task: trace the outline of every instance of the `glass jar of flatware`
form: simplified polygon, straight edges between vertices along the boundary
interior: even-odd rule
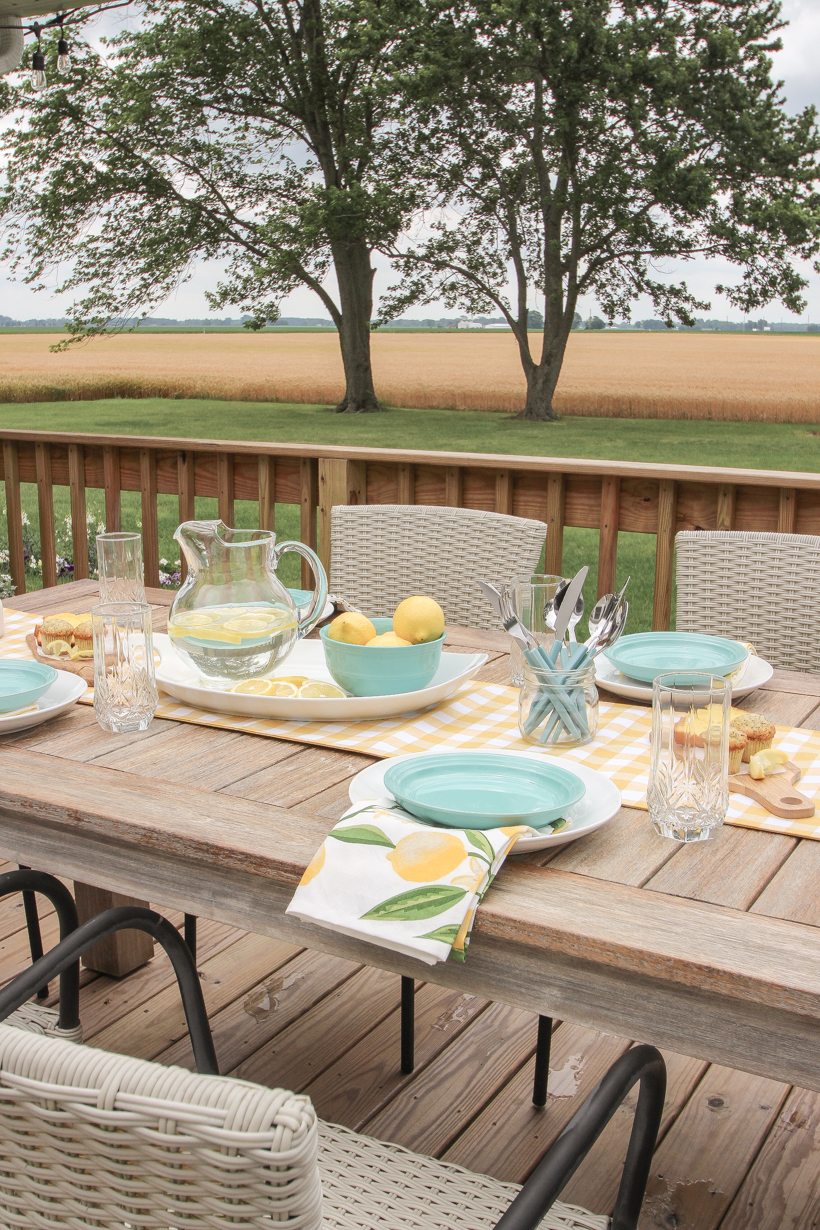
[[[647,794],[649,814],[657,834],[683,842],[706,840],[723,824],[729,801],[728,777],[731,683],[724,678],[703,674],[665,674],[654,679],[653,690],[651,763]]]
[[[535,668],[524,660],[523,669],[523,682],[519,695],[518,719],[519,729],[524,739],[537,746],[563,749],[584,745],[594,739],[598,724],[598,693],[596,688],[594,662],[577,669],[557,670]]]
[[[99,724],[106,732],[121,733],[145,730],[152,721],[158,702],[152,634],[151,606],[147,603],[129,602],[110,602],[97,605],[91,609],[94,656],[94,711]]]

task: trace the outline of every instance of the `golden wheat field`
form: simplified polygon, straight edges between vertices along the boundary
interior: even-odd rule
[[[336,333],[131,334],[94,340],[54,355],[48,348],[64,334],[0,334],[0,401],[17,402],[153,396],[333,404],[343,394],[342,370]],[[587,333],[571,335],[555,402],[560,413],[596,416],[814,422],[820,418],[820,336]],[[524,403],[524,381],[514,340],[510,334],[441,333],[374,334],[372,342],[377,391],[387,403],[406,407],[517,411]],[[533,353],[541,338],[531,334]]]

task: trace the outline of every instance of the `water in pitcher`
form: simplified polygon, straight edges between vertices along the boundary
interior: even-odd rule
[[[264,675],[289,652],[298,636],[298,622],[294,609],[263,602],[243,605],[230,603],[172,612],[168,624],[168,634],[175,648],[183,653],[206,680],[235,682]]]

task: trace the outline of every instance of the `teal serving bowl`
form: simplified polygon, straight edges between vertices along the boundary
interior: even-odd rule
[[[32,661],[2,660],[0,664],[0,713],[6,713],[28,706],[40,698],[57,679],[58,673],[54,668]]]
[[[322,628],[320,634],[324,649],[326,664],[332,677],[342,688],[356,696],[375,696],[405,694],[425,688],[434,677],[439,667],[445,634],[434,641],[416,645],[392,647],[370,647],[336,641],[328,637],[326,628]],[[392,618],[376,618],[372,621],[378,635],[392,630]]]
[[[406,810],[419,818],[455,828],[484,829],[521,824],[539,828],[561,817],[585,795],[586,786],[578,776],[548,760],[515,758],[484,751],[466,751],[443,754],[420,754],[389,767],[384,776],[385,787]]]
[[[623,636],[610,648],[604,651],[604,655],[621,673],[634,680],[651,684],[658,675],[667,674],[700,672],[720,676],[727,676],[741,666],[748,656],[748,650],[737,641],[709,635],[678,632],[651,632]]]

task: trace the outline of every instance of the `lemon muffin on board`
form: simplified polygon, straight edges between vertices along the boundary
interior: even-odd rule
[[[761,715],[749,712],[743,712],[731,718],[731,726],[747,735],[747,743],[743,753],[743,761],[748,763],[751,757],[760,751],[771,747],[776,731],[775,725]]]
[[[735,774],[739,772],[745,749],[747,745],[747,737],[744,732],[731,725],[729,731],[729,774]]]
[[[92,625],[90,619],[82,622],[75,627],[73,632],[74,640],[74,648],[76,656],[83,658],[93,658],[93,638]]]
[[[53,646],[57,644],[57,654],[62,647],[57,643],[62,642],[67,648],[70,644],[74,629],[70,622],[59,616],[47,616],[40,626],[40,643],[45,653],[54,653]]]

